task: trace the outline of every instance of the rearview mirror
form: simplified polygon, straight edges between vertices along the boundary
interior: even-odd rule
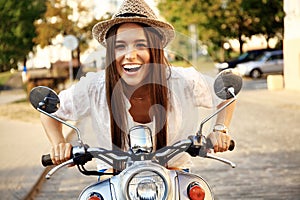
[[[50,114],[55,112],[58,110],[59,104],[59,98],[56,93],[56,92],[49,88],[44,86],[39,86],[34,88],[33,88],[30,93],[29,98],[32,105],[35,109],[39,109],[38,108]]]
[[[235,71],[228,69],[230,70],[225,70],[220,72],[217,77],[214,83],[214,90],[217,96],[222,99],[226,100],[232,98],[239,93],[242,87],[242,77],[235,73],[233,72]],[[229,89],[233,89],[234,95],[229,91]]]

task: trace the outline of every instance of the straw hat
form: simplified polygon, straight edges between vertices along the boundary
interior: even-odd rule
[[[121,6],[118,12],[114,14],[110,20],[103,21],[98,23],[93,27],[92,32],[94,38],[101,44],[106,47],[106,34],[110,28],[117,24],[128,22],[132,22],[143,23],[157,29],[157,31],[161,34],[163,47],[167,46],[167,45],[175,36],[175,34],[173,26],[166,22],[159,20],[151,8],[142,0],[125,0]]]

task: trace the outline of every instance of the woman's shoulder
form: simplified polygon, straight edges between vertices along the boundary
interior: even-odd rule
[[[96,72],[90,72],[86,73],[86,75],[80,78],[80,79],[78,84],[83,85],[87,85],[91,87],[92,86],[98,86],[98,87],[102,85],[105,85],[105,71],[103,70]]]
[[[74,91],[82,93],[94,93],[95,91],[104,90],[105,88],[105,75],[104,71],[101,71],[97,72],[89,72],[87,73],[79,79],[79,81],[71,87]]]
[[[192,67],[186,67],[174,66],[169,67],[171,68],[171,78],[177,79],[180,78],[189,79],[193,79],[200,76],[198,75],[201,75],[201,73],[197,71],[194,67],[190,66]]]
[[[171,67],[171,75],[169,81],[172,83],[176,83],[183,85],[187,84],[193,88],[195,85],[199,86],[204,87],[212,85],[213,78],[211,77],[212,76],[206,75],[198,71],[193,67]]]
[[[105,80],[105,71],[103,70],[95,72],[87,72],[85,76],[80,79],[85,78],[86,78],[92,81],[99,81],[104,82]]]

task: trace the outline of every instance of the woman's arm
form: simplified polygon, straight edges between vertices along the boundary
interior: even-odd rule
[[[214,146],[214,151],[217,152],[223,152],[228,150],[230,143],[231,138],[229,134],[228,133],[228,128],[230,124],[232,118],[236,103],[234,102],[233,102],[218,114],[217,117],[215,127],[212,133],[208,136],[212,142]],[[218,105],[217,108],[219,108],[231,100],[227,100]]]
[[[227,127],[231,126],[230,125],[234,110],[236,105],[236,101],[235,101],[232,103],[219,113],[217,116],[216,124],[223,124]],[[227,100],[221,103],[217,106],[218,110],[220,108],[231,100],[232,99],[228,100]]]
[[[72,146],[70,143],[66,142],[62,132],[62,124],[56,120],[49,117],[45,115],[41,114],[41,121],[45,131],[51,144],[52,148],[50,154],[53,163],[56,165],[66,161],[70,159]]]

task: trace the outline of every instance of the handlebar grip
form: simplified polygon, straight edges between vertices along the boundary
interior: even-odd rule
[[[47,155],[42,155],[42,159],[41,160],[42,164],[44,167],[53,165],[53,163],[51,159],[50,154],[45,154]]]
[[[55,164],[52,162],[50,154],[45,154],[47,155],[42,155],[41,161],[43,166],[45,167],[50,166]],[[71,153],[71,158],[73,158],[73,148],[72,146]]]
[[[234,140],[230,140],[230,144],[228,150],[230,151],[234,150],[235,146],[235,144]],[[213,148],[213,145],[210,139],[207,139],[207,148]]]
[[[235,146],[235,144],[234,140],[230,140],[230,144],[228,150],[230,151],[234,150]]]

